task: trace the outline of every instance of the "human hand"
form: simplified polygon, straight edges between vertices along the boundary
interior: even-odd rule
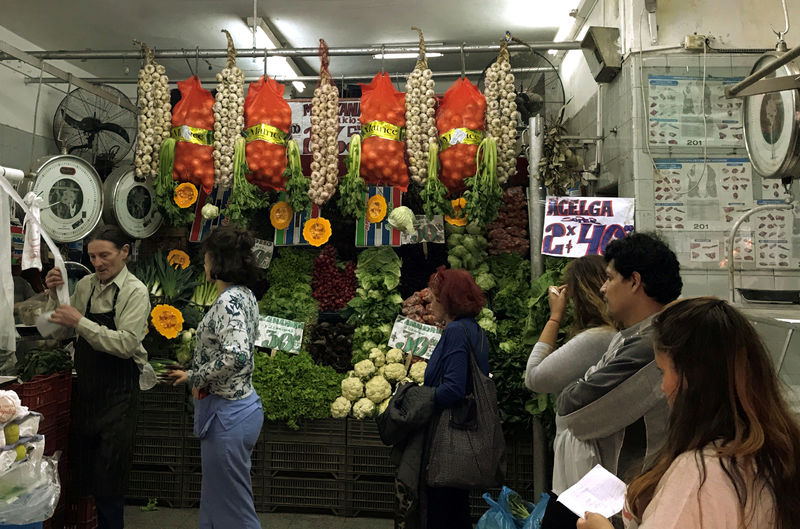
[[[57,297],[56,289],[65,283],[63,279],[59,268],[53,267],[47,274],[45,280],[45,285],[49,290],[49,294],[52,299],[56,299]]]
[[[553,318],[560,320],[562,317],[565,310],[568,299],[566,292],[566,285],[557,286],[551,286],[548,291],[548,298],[551,316]]]
[[[172,380],[172,385],[175,386],[179,385],[184,384],[188,381],[188,373],[183,370],[174,369],[169,371],[167,377]]]
[[[200,399],[200,389],[197,387],[192,387],[192,395],[194,399]]]
[[[579,518],[576,524],[576,529],[613,529],[613,526],[610,521],[601,515],[596,513],[586,512],[583,518]]]
[[[79,311],[70,305],[60,305],[51,315],[48,321],[68,327],[76,328],[80,320],[83,316]]]

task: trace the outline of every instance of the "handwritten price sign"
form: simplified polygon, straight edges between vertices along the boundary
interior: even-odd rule
[[[259,337],[256,343],[257,346],[293,353],[299,352],[302,342],[303,330],[304,326],[303,323],[270,316],[265,316],[261,315],[259,319],[258,329]]]
[[[398,316],[394,324],[390,337],[389,344],[393,347],[401,349],[406,353],[410,353],[423,358],[428,359],[441,338],[442,333],[437,327],[420,323],[401,316]]]
[[[268,268],[273,256],[274,246],[273,242],[259,239],[255,239],[255,244],[253,248],[253,253],[258,267],[264,269]]]
[[[554,197],[548,196],[543,233],[541,253],[548,255],[577,258],[587,255],[602,254],[607,244],[612,240],[624,237],[634,229],[634,198]]]

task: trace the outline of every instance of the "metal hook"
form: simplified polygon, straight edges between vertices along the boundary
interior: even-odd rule
[[[185,60],[192,76],[195,76],[194,70],[192,68],[191,64],[188,59],[188,55],[187,51],[183,48],[181,48],[182,53],[183,52]]]
[[[196,47],[195,67],[195,71],[199,73],[199,46]]]
[[[785,27],[784,31],[780,32],[776,31],[774,27],[770,26],[772,30],[777,36],[779,41],[784,41],[784,37],[789,32],[790,26],[787,8],[785,0],[781,0],[782,5],[783,9],[785,23]]]
[[[460,49],[461,65],[461,77],[462,79],[466,77],[465,55],[464,49],[466,44],[465,42],[462,42]]]
[[[264,78],[266,81],[268,69],[267,63],[268,65],[268,49],[265,45],[264,52]]]
[[[385,71],[384,67],[385,57],[385,43],[381,45],[381,72],[383,72]]]

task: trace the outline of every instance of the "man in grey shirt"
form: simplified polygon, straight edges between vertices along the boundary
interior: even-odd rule
[[[622,325],[623,330],[616,334],[599,362],[588,370],[582,378],[564,388],[557,401],[558,420],[580,441],[593,443],[604,467],[626,481],[639,474],[661,447],[665,439],[668,417],[668,406],[660,388],[661,375],[654,361],[651,321],[652,317],[680,295],[682,285],[677,257],[665,244],[654,236],[635,232],[626,238],[610,242],[604,254],[607,278],[601,289],[611,317]]]

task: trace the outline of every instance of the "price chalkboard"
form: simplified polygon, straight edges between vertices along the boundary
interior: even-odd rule
[[[390,337],[389,343],[391,347],[397,348],[413,355],[428,359],[441,338],[442,332],[437,327],[420,323],[401,316],[398,316],[394,324]]]
[[[259,337],[255,344],[258,346],[288,352],[299,352],[302,344],[303,329],[304,327],[303,323],[270,316],[260,315],[259,320],[258,329]]]

